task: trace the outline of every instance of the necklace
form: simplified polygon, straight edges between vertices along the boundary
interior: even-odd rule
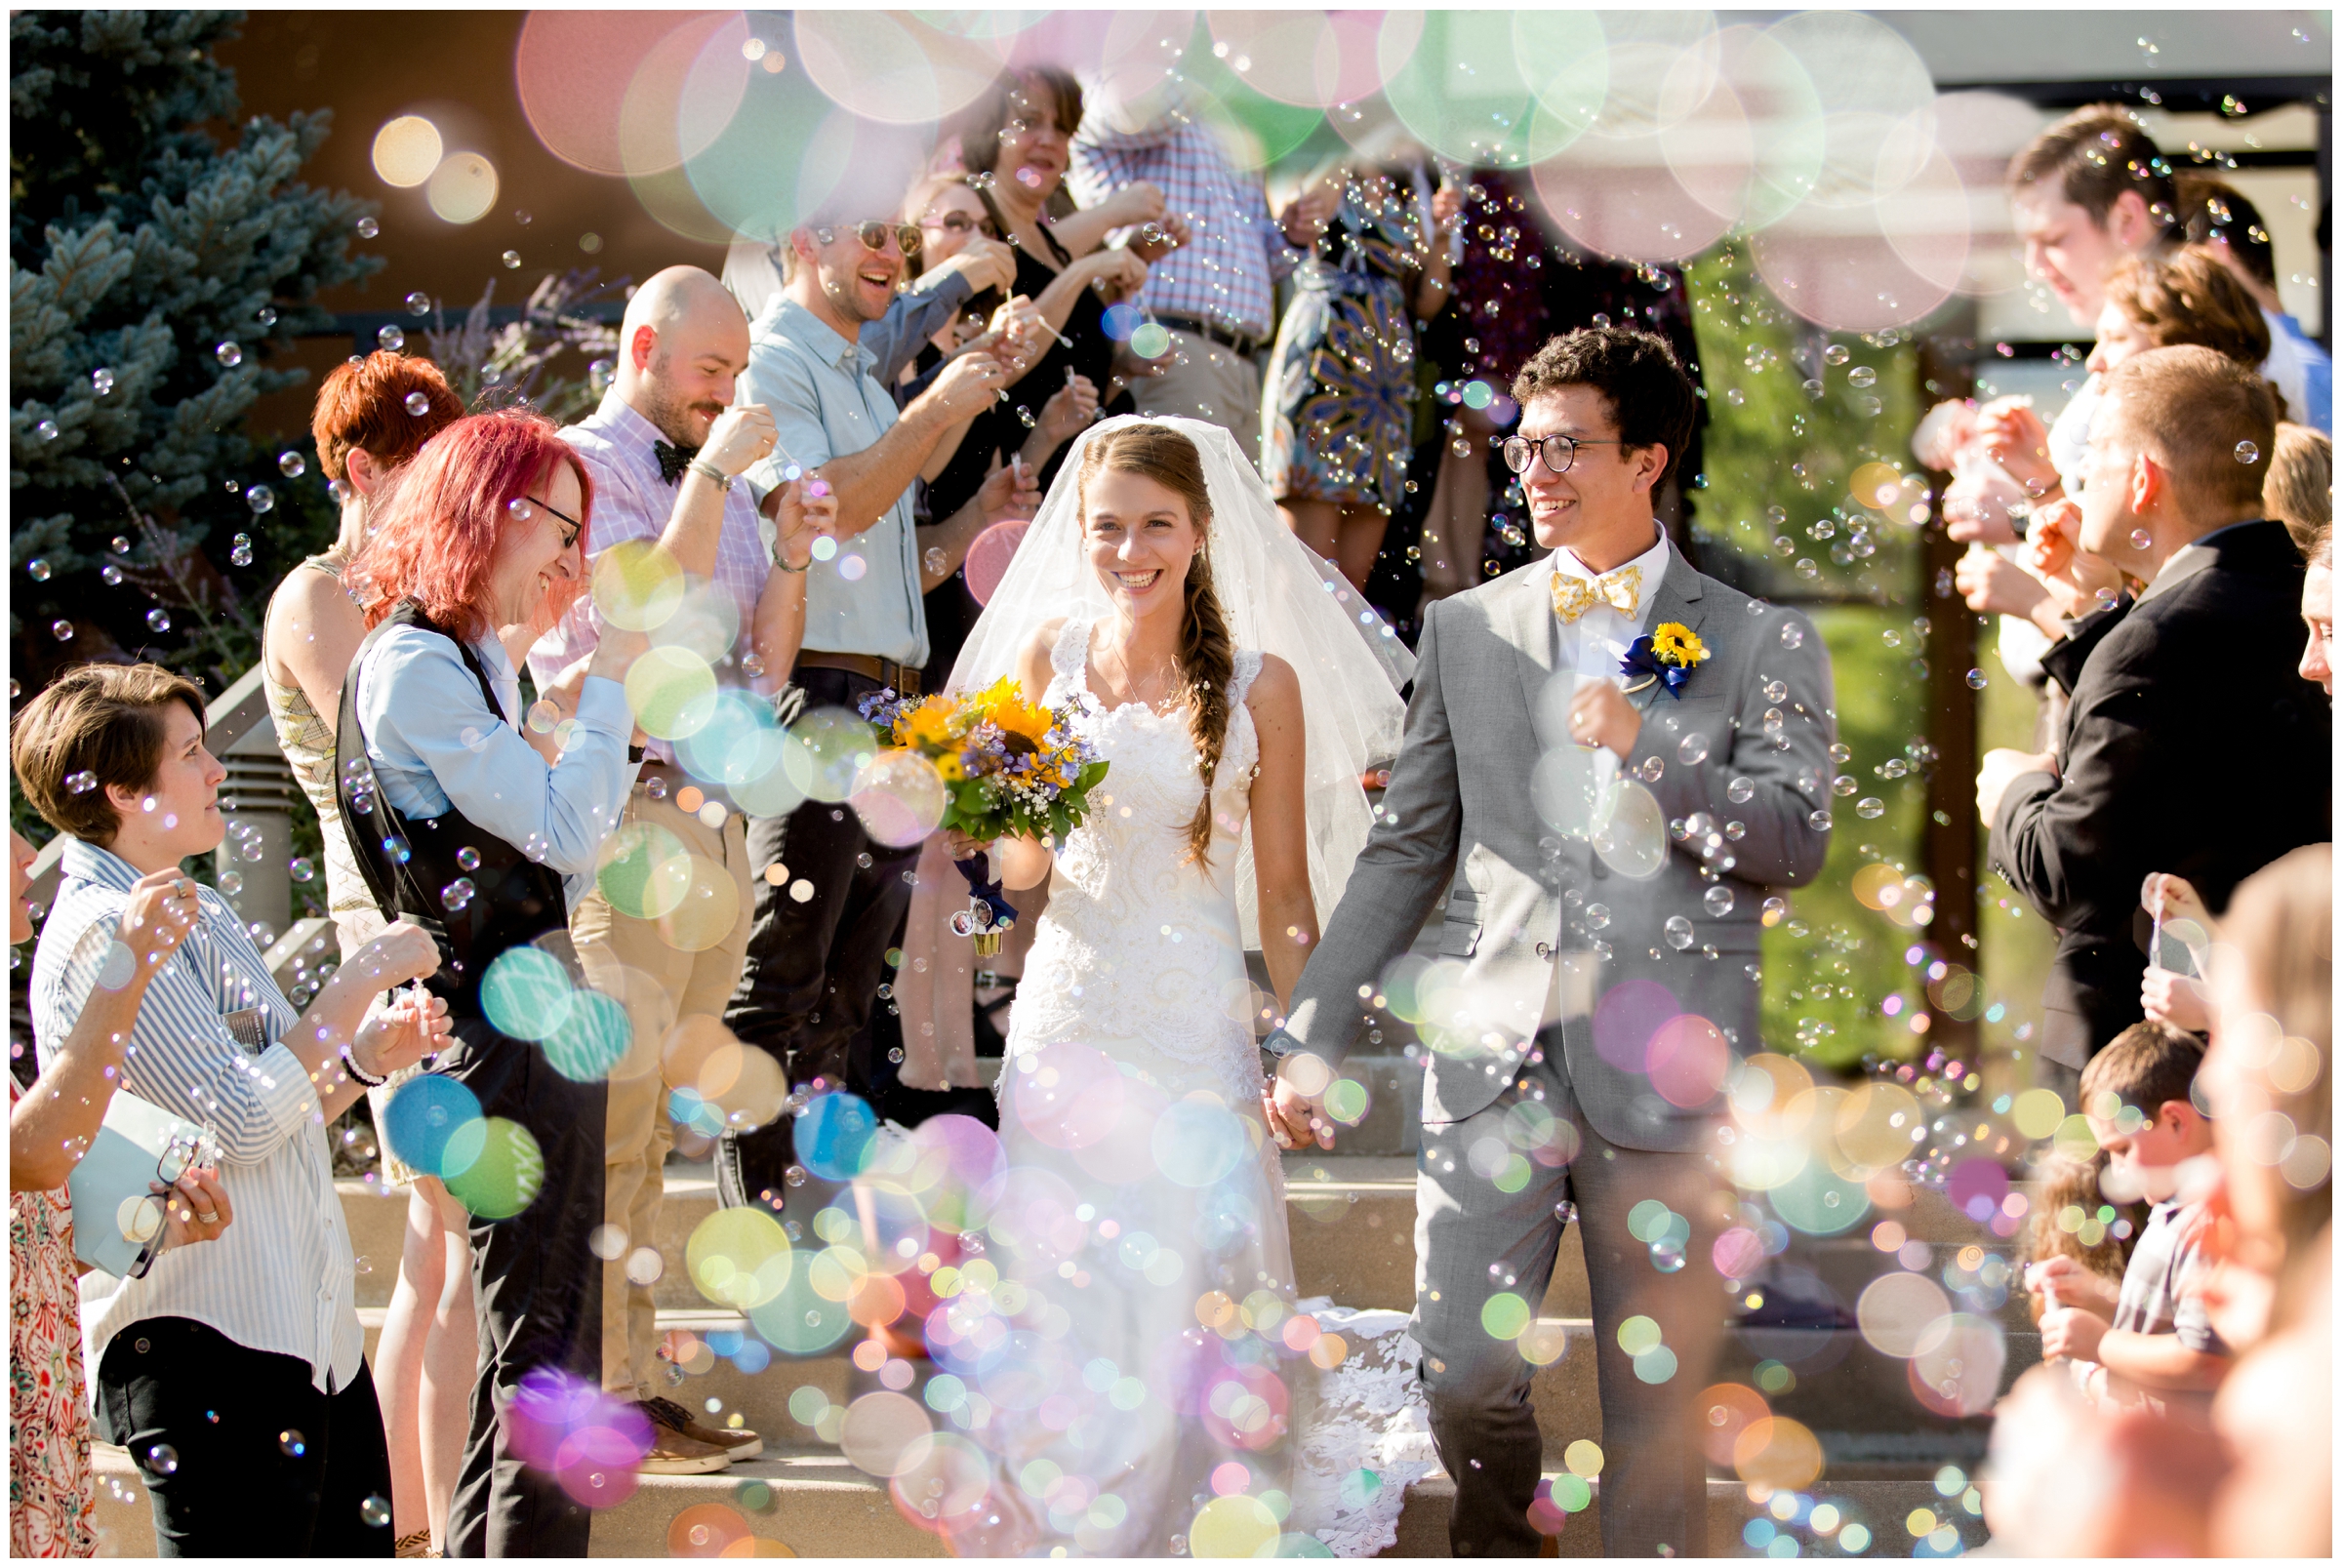
[[[1131,670],[1126,650],[1114,649],[1119,674],[1111,678],[1113,686],[1128,695],[1130,701],[1141,704],[1160,715],[1164,710],[1162,704],[1167,697],[1181,696],[1177,661],[1149,672],[1148,680],[1143,681]],[[1158,695],[1149,696],[1147,688],[1151,681]],[[1105,673],[1101,660],[1101,673]]]

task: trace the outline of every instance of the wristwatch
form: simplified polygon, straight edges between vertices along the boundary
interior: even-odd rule
[[[726,473],[703,456],[694,458],[688,465],[688,470],[699,474],[716,485],[719,490],[728,494],[736,482],[736,476]]]

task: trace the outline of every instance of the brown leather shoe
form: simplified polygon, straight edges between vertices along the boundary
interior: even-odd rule
[[[713,1473],[729,1467],[733,1455],[724,1446],[702,1440],[662,1414],[657,1405],[664,1404],[680,1411],[666,1401],[642,1401],[639,1405],[651,1427],[651,1447],[636,1467],[640,1473],[682,1475]]]
[[[661,1397],[640,1401],[644,1412],[658,1428],[722,1451],[728,1462],[755,1458],[763,1452],[760,1436],[752,1429],[710,1427],[701,1423],[683,1406],[672,1400]]]

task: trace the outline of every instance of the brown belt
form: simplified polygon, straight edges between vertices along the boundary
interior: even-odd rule
[[[920,670],[881,657],[807,650],[798,654],[795,667],[830,669],[860,674],[893,690],[900,696],[918,696],[920,691]]]
[[[1156,318],[1159,324],[1202,338],[1232,349],[1241,356],[1249,358],[1258,353],[1262,345],[1260,339],[1243,334],[1225,324],[1196,317],[1158,311]]]

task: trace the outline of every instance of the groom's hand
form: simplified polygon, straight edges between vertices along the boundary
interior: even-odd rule
[[[1586,683],[1572,698],[1569,716],[1571,736],[1580,745],[1610,748],[1622,762],[1633,757],[1642,716],[1614,682],[1605,679]]]
[[[1272,1133],[1281,1147],[1298,1149],[1315,1146],[1330,1150],[1334,1146],[1334,1125],[1323,1112],[1319,1098],[1334,1074],[1322,1059],[1304,1051],[1281,1059],[1272,1090],[1264,1098],[1264,1109]]]

